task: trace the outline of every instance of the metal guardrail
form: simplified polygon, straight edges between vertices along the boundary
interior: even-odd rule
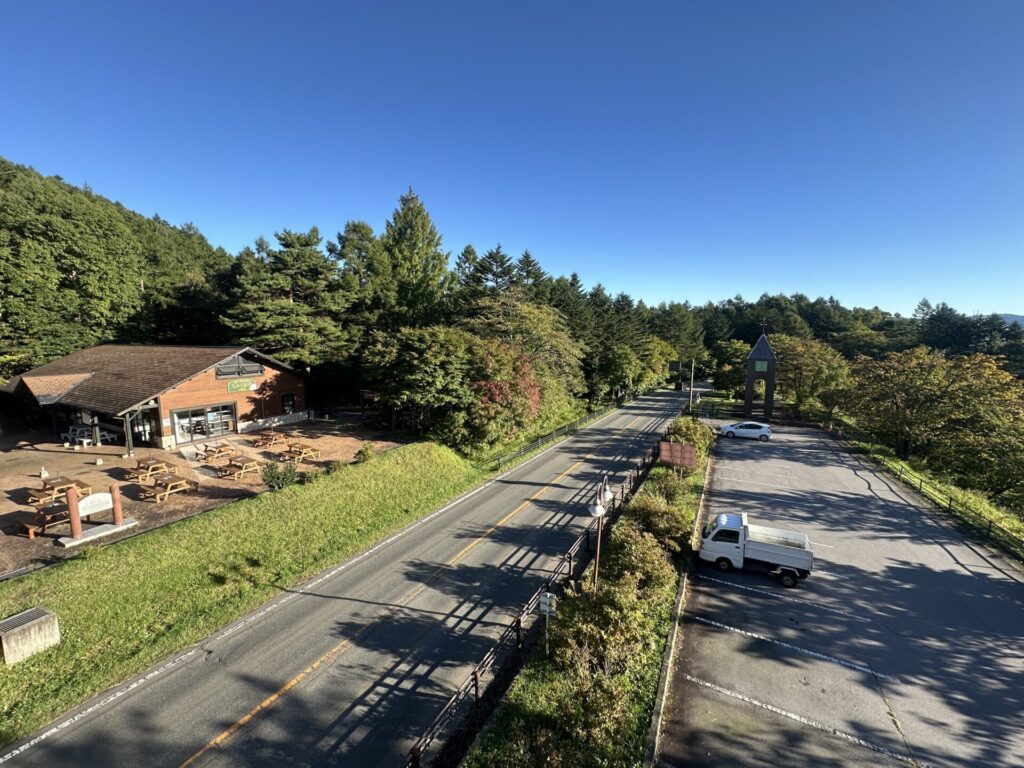
[[[869,449],[866,454],[898,480],[919,493],[938,507],[956,518],[975,532],[987,538],[1008,553],[1024,561],[1024,539],[987,517],[954,499],[952,495],[938,487],[921,474],[908,469],[901,464],[892,462],[884,455]],[[840,427],[831,431],[839,438],[872,445],[876,442],[873,436],[847,423],[841,423]]]
[[[507,626],[494,644],[484,655],[467,678],[452,695],[442,710],[413,746],[405,764],[406,768],[420,768],[426,751],[438,736],[454,719],[467,699],[472,695],[474,706],[479,702],[485,690],[480,678],[493,668],[509,645],[514,643],[517,650],[522,649],[524,638],[524,622],[535,610],[543,593],[549,591],[564,577],[571,580],[577,571],[582,572],[589,560],[580,556],[580,551],[585,548],[588,554],[592,549],[591,538],[598,522],[594,519],[562,556],[546,581],[527,601],[511,624]],[[633,497],[657,459],[657,444],[644,455],[621,483],[615,499],[610,502],[603,538],[607,535],[620,516],[624,505]]]

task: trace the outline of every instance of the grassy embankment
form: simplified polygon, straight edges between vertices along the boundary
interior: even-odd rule
[[[0,743],[8,743],[26,735],[70,707],[131,676],[259,606],[279,592],[322,569],[355,554],[477,484],[487,474],[453,452],[431,443],[417,443],[393,450],[364,464],[348,466],[309,485],[300,485],[246,499],[106,547],[89,550],[82,557],[0,584],[0,617],[37,605],[49,607],[60,619],[62,644],[22,663],[0,669]]]
[[[584,577],[582,591],[566,593],[551,624],[551,657],[546,657],[542,646],[536,648],[463,765],[469,768],[544,766],[640,765],[644,755],[666,639],[670,630],[672,609],[677,596],[679,571],[686,565],[686,550],[703,481],[704,455],[700,469],[680,482],[664,469],[653,470],[643,488],[615,526],[602,559],[600,587],[595,594]]]

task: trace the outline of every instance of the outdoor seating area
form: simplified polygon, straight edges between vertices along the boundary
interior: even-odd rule
[[[79,445],[84,447],[93,445],[96,437],[98,436],[99,440],[96,444],[101,445],[105,443],[110,444],[118,441],[119,437],[116,433],[103,429],[94,430],[91,425],[83,424],[76,424],[69,427],[67,431],[60,434],[64,442],[73,445]]]
[[[170,451],[154,447],[136,447],[134,456],[123,458],[124,445],[88,445],[73,453],[63,446],[65,429],[5,436],[9,447],[0,451],[0,575],[60,555],[64,550],[54,545],[58,538],[71,535],[67,491],[74,486],[80,501],[116,485],[120,488],[125,517],[137,522],[136,530],[146,530],[264,491],[263,470],[267,464],[282,461],[301,462],[300,472],[320,468],[333,461],[349,462],[371,434],[355,434],[352,428],[328,423],[311,423],[202,441]],[[91,505],[83,504],[79,509],[86,533],[111,519],[108,515],[85,514]],[[379,437],[374,443],[379,451],[395,444]]]

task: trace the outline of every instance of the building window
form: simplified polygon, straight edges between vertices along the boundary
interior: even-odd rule
[[[754,361],[756,362],[754,368],[756,372],[766,372],[768,369],[768,362],[763,360]]]
[[[217,379],[232,378],[236,378],[246,376],[256,376],[264,374],[264,367],[260,363],[246,359],[237,355],[224,361],[216,366],[215,370]]]
[[[234,404],[228,404],[177,411],[173,412],[174,434],[177,443],[186,443],[218,436],[235,432],[235,408]]]
[[[282,394],[282,414],[292,414],[295,410],[295,395],[290,393]]]

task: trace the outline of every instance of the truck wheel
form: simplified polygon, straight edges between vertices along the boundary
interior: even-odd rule
[[[769,438],[767,435],[760,435],[758,439],[762,442],[767,442]]]
[[[717,559],[715,564],[719,571],[726,572],[730,571],[732,569],[732,565],[731,561],[727,558],[722,557],[722,558]]]
[[[728,431],[725,435],[729,438],[733,438],[735,437],[735,433],[732,431]]]
[[[798,579],[797,575],[790,571],[785,571],[780,574],[779,579],[781,585],[786,588],[792,588],[796,586]]]

